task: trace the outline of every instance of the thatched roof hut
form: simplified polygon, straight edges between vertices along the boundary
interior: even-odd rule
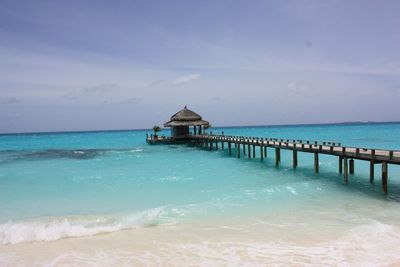
[[[199,127],[198,133],[200,134],[202,132],[202,128],[206,127],[206,128],[210,125],[208,121],[202,120],[201,116],[193,111],[188,109],[186,105],[184,108],[172,116],[168,122],[164,123],[164,127],[171,127],[172,136],[176,138],[182,137],[189,134],[189,127],[193,126],[194,130],[194,134],[196,134],[197,127]]]

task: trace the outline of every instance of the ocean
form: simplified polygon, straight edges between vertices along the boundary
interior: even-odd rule
[[[380,165],[375,166],[375,183],[369,184],[369,162],[355,161],[355,174],[349,176],[349,184],[345,184],[342,175],[338,173],[338,157],[320,155],[320,173],[314,174],[313,154],[299,153],[298,168],[293,170],[291,152],[282,150],[281,165],[276,168],[273,150],[268,150],[268,157],[261,162],[258,155],[254,158],[228,156],[227,150],[210,151],[185,145],[147,145],[144,137],[150,130],[50,133],[0,135],[0,266],[151,266],[155,265],[178,266],[233,266],[237,265],[256,266],[400,266],[400,166],[389,165],[388,195],[383,194],[380,176]],[[340,141],[342,145],[400,150],[400,123],[323,125],[213,128],[211,132],[235,135],[328,141]],[[166,129],[161,134],[170,135]]]

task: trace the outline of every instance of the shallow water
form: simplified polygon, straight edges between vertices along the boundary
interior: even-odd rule
[[[249,264],[296,265],[300,264],[374,266],[400,264],[400,202],[400,167],[389,165],[389,196],[382,194],[380,178],[380,167],[376,165],[376,178],[373,186],[369,182],[369,163],[356,161],[355,172],[348,185],[344,185],[342,176],[338,174],[338,159],[332,156],[320,155],[320,173],[316,176],[313,171],[313,159],[311,154],[299,153],[299,166],[295,171],[291,167],[291,153],[282,150],[282,164],[277,169],[274,165],[274,153],[270,149],[266,160],[228,157],[227,151],[209,151],[184,145],[150,146],[145,143],[145,131],[119,131],[112,132],[0,135],[0,265],[105,265],[139,265],[165,263],[173,265],[186,265],[192,263],[202,265]],[[400,124],[372,124],[368,125],[339,125],[272,127],[218,128],[211,131],[234,135],[338,141],[347,146],[400,149]]]

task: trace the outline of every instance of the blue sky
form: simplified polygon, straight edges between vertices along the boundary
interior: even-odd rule
[[[354,121],[387,121],[400,120],[400,1],[313,1],[309,0],[281,1],[183,1],[36,1],[0,0],[0,132],[18,132],[146,128],[162,123],[186,104],[215,125],[285,124]]]

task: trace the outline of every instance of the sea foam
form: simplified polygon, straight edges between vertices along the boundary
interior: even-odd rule
[[[108,233],[123,230],[163,224],[158,220],[164,211],[164,207],[158,207],[136,213],[118,216],[96,216],[92,215],[88,216],[49,217],[37,219],[18,221],[10,221],[0,225],[0,244],[13,244],[25,242],[59,240],[57,239],[72,237],[81,237],[94,235],[102,233]]]

